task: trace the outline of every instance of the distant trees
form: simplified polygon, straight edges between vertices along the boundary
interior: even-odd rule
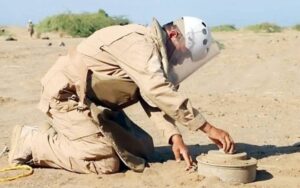
[[[251,25],[247,27],[246,28],[246,29],[256,32],[274,33],[280,32],[284,29],[282,27],[272,23],[265,22],[260,24]]]
[[[294,29],[298,31],[300,31],[300,24],[297,24],[293,26],[293,30]]]
[[[215,26],[211,28],[213,32],[218,32],[231,31],[235,31],[237,30],[235,26],[234,25],[227,24],[223,25]]]
[[[128,19],[122,16],[110,17],[102,8],[96,13],[89,13],[75,14],[70,12],[56,15],[48,17],[43,20],[37,24],[36,28],[38,32],[58,32],[70,35],[74,37],[86,37],[90,35],[97,30],[101,29],[101,28],[113,25],[125,25],[131,23]]]
[[[125,25],[130,23],[130,20],[123,16],[109,16],[103,9],[99,9],[97,13],[85,13],[77,14],[69,12],[56,15],[52,16],[46,18],[36,25],[36,29],[39,36],[42,32],[58,32],[62,35],[69,35],[73,37],[86,37],[90,35],[94,32],[102,28],[113,25]],[[248,26],[244,28],[244,29],[256,32],[262,32],[271,33],[280,32],[286,28],[271,23],[262,23]],[[211,28],[213,32],[228,32],[236,31],[240,30],[233,25],[229,24],[215,26]],[[295,30],[300,31],[300,23],[290,28]],[[4,34],[0,32],[0,36]]]

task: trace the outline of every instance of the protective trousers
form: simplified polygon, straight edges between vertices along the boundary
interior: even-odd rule
[[[95,124],[90,116],[90,110],[87,109],[82,112],[77,111],[78,102],[70,100],[64,102],[56,100],[52,100],[50,104],[50,109],[48,113],[50,117],[50,126],[46,129],[40,130],[35,137],[32,147],[33,162],[35,166],[59,168],[78,173],[94,173],[98,174],[103,173],[113,173],[119,171],[120,161],[110,142],[104,137],[100,130],[99,125]]]

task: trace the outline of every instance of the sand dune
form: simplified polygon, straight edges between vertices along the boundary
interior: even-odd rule
[[[170,146],[164,143],[161,134],[143,114],[139,105],[132,106],[126,110],[135,121],[153,135],[156,146],[156,151],[162,156],[162,161],[153,163],[142,173],[135,173],[131,171],[126,171],[111,175],[82,175],[54,169],[36,169],[32,176],[6,183],[0,183],[4,187],[146,187],[291,187],[300,187],[300,148],[292,145],[300,140],[300,86],[300,56],[299,49],[300,43],[299,32],[288,30],[282,33],[270,34],[261,34],[243,31],[224,33],[215,33],[215,38],[225,46],[220,55],[189,78],[182,85],[179,91],[191,98],[194,106],[199,108],[203,114],[211,123],[230,132],[235,140],[239,151],[245,151],[249,155],[258,159],[258,170],[256,182],[246,184],[232,184],[223,182],[215,177],[204,177],[194,173],[188,173],[184,171],[185,161],[178,163],[174,162]],[[36,108],[40,92],[40,79],[55,61],[57,57],[66,53],[68,48],[79,43],[82,39],[60,38],[56,35],[49,35],[51,40],[32,39],[28,37],[25,28],[5,28],[14,34],[18,41],[6,41],[0,36],[0,151],[5,145],[9,145],[10,133],[15,124],[42,125],[46,117],[40,112]],[[193,158],[200,154],[216,148],[202,133],[191,133],[184,127],[180,126],[185,141],[188,145]],[[0,157],[0,167],[7,167],[7,155]],[[66,45],[64,48],[58,45],[63,41]]]

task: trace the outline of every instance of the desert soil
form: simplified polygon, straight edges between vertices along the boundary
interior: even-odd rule
[[[198,175],[197,172],[185,172],[185,162],[175,163],[170,146],[166,143],[161,134],[143,113],[138,104],[126,109],[132,119],[152,135],[156,146],[156,152],[162,157],[162,161],[153,162],[143,173],[136,173],[129,170],[110,175],[78,174],[62,170],[52,169],[34,168],[34,175],[6,183],[0,183],[0,187],[122,187],[172,187],[176,188],[189,187],[300,187],[300,146],[295,145],[300,139],[300,50],[300,32],[288,30],[281,33],[269,34],[244,31],[222,33],[214,33],[214,38],[224,46],[219,56],[203,67],[190,77],[181,85],[180,92],[191,98],[193,105],[201,111],[208,121],[217,126],[230,132],[236,143],[238,151],[247,152],[249,156],[258,159],[256,182],[246,184],[226,183],[215,177],[206,177]],[[50,40],[45,40],[28,37],[25,28],[11,27],[6,27],[18,41],[5,41],[5,37],[0,37],[0,152],[5,146],[9,146],[11,131],[15,124],[42,125],[46,119],[44,114],[36,108],[40,94],[40,79],[53,64],[60,55],[66,54],[68,48],[77,45],[82,39],[78,39],[49,34]],[[179,125],[180,130],[193,158],[210,150],[217,149],[203,133],[199,132],[194,133]],[[7,167],[7,153],[0,157],[0,167]],[[60,42],[65,42],[65,46],[59,46]],[[1,178],[5,173],[0,173]]]

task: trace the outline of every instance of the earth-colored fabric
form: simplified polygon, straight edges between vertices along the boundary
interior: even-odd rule
[[[140,91],[146,99],[145,101],[149,101],[174,120],[186,126],[192,130],[196,130],[206,122],[205,118],[196,110],[192,106],[189,99],[180,95],[176,90],[175,86],[171,82],[167,80],[163,67],[163,58],[166,63],[165,51],[162,42],[164,41],[162,31],[159,29],[157,21],[154,20],[153,25],[150,29],[140,25],[116,26],[103,29],[96,32],[78,45],[77,50],[81,53],[94,60],[86,61],[88,69],[101,75],[103,79],[125,79],[133,81],[138,86]],[[110,58],[103,59],[106,53]],[[99,71],[98,66],[103,66]]]
[[[102,79],[95,74],[92,73],[94,72],[89,71],[87,81],[87,85],[86,96],[89,100],[93,101],[96,105],[101,106],[107,107],[114,110],[122,109],[135,103],[138,102],[138,97],[139,93],[137,85],[133,82],[128,80],[112,79],[108,80]]]
[[[51,116],[50,120],[51,126],[38,132],[32,145],[32,152],[34,165],[45,167],[61,168],[70,171],[80,173],[111,173],[119,171],[120,161],[110,142],[102,134],[99,126],[93,122],[91,117],[89,115],[91,111],[87,110],[80,112],[76,111],[77,102],[71,100],[63,102],[52,100],[49,113]]]
[[[128,167],[133,170],[138,172],[142,172],[145,167],[147,159],[148,160],[153,156],[154,152],[154,146],[153,141],[150,135],[149,135],[130,120],[123,111],[113,111],[107,108],[101,107],[97,107],[93,102],[90,106],[92,116],[95,122],[99,124],[101,128],[103,135],[111,142],[113,147],[120,158],[124,163]]]
[[[192,106],[188,98],[182,96],[176,91],[176,87],[167,79],[164,72],[163,65],[167,60],[163,43],[164,39],[162,33],[158,34],[157,25],[158,24],[155,20],[153,26],[149,28],[139,25],[115,26],[102,29],[98,31],[80,43],[76,49],[71,49],[67,55],[60,57],[50,70],[46,74],[42,80],[42,93],[39,108],[45,113],[56,114],[51,106],[54,99],[60,102],[69,101],[68,93],[72,94],[70,98],[77,102],[73,111],[80,109],[90,110],[88,100],[97,101],[91,97],[86,89],[90,89],[87,84],[89,71],[97,78],[91,86],[96,97],[99,101],[98,105],[108,107],[103,112],[110,112],[114,114],[114,110],[119,110],[119,113],[124,114],[121,110],[123,107],[133,103],[138,100],[142,101],[144,110],[157,127],[162,131],[167,143],[173,135],[180,133],[174,122],[180,123],[195,131],[205,123],[204,117],[196,110]],[[144,168],[147,155],[137,155],[139,154],[126,147],[128,145],[124,139],[111,145],[124,163],[130,168],[136,171],[140,171]],[[80,127],[79,135],[75,135],[83,138],[87,138],[88,134],[97,134],[98,129],[92,129],[92,125],[87,127]],[[117,137],[114,133],[108,133],[103,135],[112,143],[120,138],[126,138],[119,134],[123,131],[118,131]],[[99,120],[98,115],[95,115],[93,121],[103,130],[104,125]],[[114,125],[116,120],[102,117],[102,122]],[[151,152],[153,148],[152,139],[148,142],[150,147],[145,147],[147,152]],[[60,148],[67,156],[67,144]],[[70,103],[62,108],[63,112],[66,108],[72,107],[73,104]],[[137,139],[138,150],[146,152],[141,145],[139,145]],[[65,135],[71,134],[71,130],[65,129]],[[115,87],[122,89],[117,92],[112,92]],[[125,95],[118,93],[122,90],[127,90]],[[76,125],[82,123],[75,120],[72,123]],[[59,131],[64,128],[59,126],[54,130]],[[74,138],[69,135],[69,139],[74,140]],[[44,162],[48,158],[43,156]],[[104,82],[106,86],[100,84]],[[105,93],[108,88],[109,93]]]

